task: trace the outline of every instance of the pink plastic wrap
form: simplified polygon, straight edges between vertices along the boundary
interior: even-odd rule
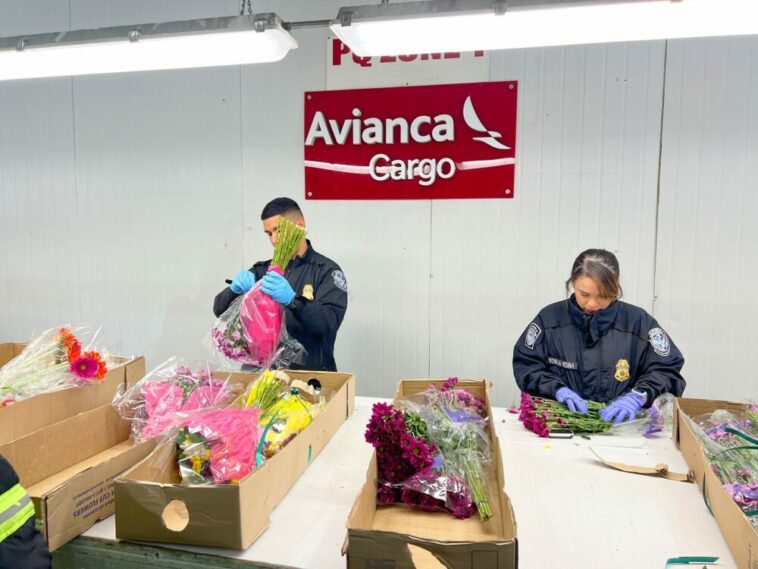
[[[206,362],[186,362],[175,358],[171,358],[149,373],[135,385],[123,392],[116,393],[113,400],[113,405],[124,418],[131,421],[132,432],[136,440],[145,441],[161,435],[171,428],[178,425],[192,411],[229,405],[236,394],[228,382],[228,373],[218,371]]]
[[[283,308],[272,297],[262,291],[262,281],[259,281],[244,298],[240,310],[240,318],[244,331],[250,357],[256,364],[264,367],[275,359],[284,327]],[[283,272],[279,267],[271,266],[268,272],[275,272],[283,276]]]
[[[260,441],[261,429],[259,425],[260,409],[253,407],[243,408],[230,407],[222,409],[213,409],[194,413],[185,419],[177,436],[179,470],[184,484],[225,483],[237,483],[253,471],[256,464],[256,450]]]
[[[262,281],[258,281],[250,291],[234,300],[227,310],[216,321],[211,331],[211,345],[213,352],[222,357],[225,363],[238,363],[257,370],[269,368],[284,368],[304,360],[306,352],[302,345],[287,334],[283,307],[262,290]],[[283,276],[283,272],[278,266],[272,266],[268,269]]]

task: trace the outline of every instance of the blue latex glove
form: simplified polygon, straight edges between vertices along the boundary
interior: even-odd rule
[[[271,296],[277,302],[285,306],[290,304],[295,297],[295,293],[288,281],[282,276],[275,272],[267,272],[262,281],[262,288],[263,292]]]
[[[231,290],[236,294],[243,294],[251,290],[255,283],[255,276],[250,270],[241,270],[235,277],[230,286]]]
[[[556,391],[556,399],[557,401],[566,405],[571,412],[578,412],[587,415],[588,411],[587,405],[583,398],[579,396],[576,392],[567,387],[562,387]]]
[[[600,417],[606,421],[610,421],[614,419],[614,426],[626,421],[630,421],[634,420],[639,412],[642,408],[644,403],[642,398],[638,395],[630,392],[618,398],[611,403],[599,412]]]

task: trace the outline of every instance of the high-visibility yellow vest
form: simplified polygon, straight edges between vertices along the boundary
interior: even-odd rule
[[[33,504],[28,494],[19,483],[0,495],[0,543],[14,533],[25,524],[28,520],[34,516],[35,512]]]

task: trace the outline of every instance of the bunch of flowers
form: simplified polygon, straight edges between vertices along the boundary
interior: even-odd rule
[[[542,437],[547,437],[554,432],[593,433],[604,433],[611,429],[612,423],[604,421],[599,415],[599,411],[604,408],[604,404],[588,401],[588,415],[570,411],[566,406],[553,400],[534,396],[522,392],[520,405],[518,409],[519,419],[527,429]]]
[[[85,349],[77,335],[86,332],[85,326],[65,326],[47,330],[31,341],[21,353],[0,369],[0,407],[43,393],[48,393],[70,388],[81,387],[102,382],[108,370],[108,365],[105,359],[99,352],[92,349]]]
[[[246,394],[233,406],[206,409],[181,415],[178,422],[179,431],[175,438],[179,468],[184,484],[237,483],[283,447],[312,422],[322,407],[325,398],[320,395],[316,404],[302,398],[298,389],[289,385],[290,380],[284,373],[265,370],[250,386]]]
[[[260,451],[261,459],[271,457],[287,445],[294,437],[308,426],[324,407],[325,398],[320,394],[303,393],[291,380],[284,372],[278,371],[274,373],[266,369],[251,386],[245,399],[245,405],[258,407],[262,411],[260,425],[265,428]],[[305,398],[309,394],[311,401]],[[299,382],[307,388],[308,386]]]
[[[734,413],[723,410],[716,411],[708,415],[696,418],[690,423],[702,442],[713,471],[719,478],[728,493],[737,504],[750,518],[753,525],[758,529],[758,404],[747,405],[744,413]]]
[[[404,401],[401,408],[384,403],[376,403],[365,433],[366,441],[375,447],[377,455],[377,500],[379,504],[401,503],[429,511],[448,511],[460,520],[469,517],[478,511],[483,521],[492,516],[481,475],[481,464],[488,451],[488,438],[486,434],[486,404],[463,390],[456,388],[457,379],[451,378],[439,389],[433,385],[422,395],[419,402]]]
[[[230,361],[244,364],[260,369],[272,366],[276,360],[285,363],[302,351],[302,346],[286,336],[283,308],[262,290],[260,281],[249,292],[235,300],[221,317],[217,319],[211,331],[212,346],[214,351]],[[306,231],[292,223],[284,217],[280,217],[277,228],[277,235],[272,261],[268,270],[283,276],[288,265],[297,251],[306,235]]]
[[[214,377],[213,371],[207,362],[184,363],[176,358],[171,358],[149,373],[134,386],[114,396],[113,405],[124,418],[131,421],[132,431],[136,440],[143,441],[149,440],[162,434],[172,427],[177,425],[188,413],[202,409],[217,407],[229,404],[234,395],[228,384],[226,376]]]
[[[456,387],[458,383],[458,378],[451,378],[438,389],[434,384],[430,385],[425,394],[425,401],[419,410],[429,429],[431,439],[438,446],[448,471],[464,480],[472,495],[481,520],[485,521],[493,516],[487,497],[482,465],[489,461],[489,437],[487,433],[486,404],[480,399],[474,397],[464,390]]]
[[[212,345],[215,351],[231,361],[243,364],[250,365],[257,363],[251,358],[240,320],[240,314],[239,310],[243,297],[238,297],[230,306],[222,316],[218,318],[211,331]]]
[[[220,409],[207,409],[193,413],[184,419],[176,439],[179,469],[184,484],[214,484],[237,483],[256,468],[256,450],[259,444],[261,429],[259,423],[260,409],[253,407],[242,408],[228,407]]]

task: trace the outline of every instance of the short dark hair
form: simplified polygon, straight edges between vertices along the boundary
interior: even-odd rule
[[[570,286],[580,277],[585,276],[591,278],[596,284],[602,297],[616,299],[621,297],[623,292],[619,281],[620,271],[618,259],[612,252],[602,249],[588,249],[581,253],[574,262],[569,279],[565,282],[567,292],[570,292]]]
[[[282,197],[278,197],[266,204],[261,213],[261,221],[278,215],[286,215],[294,212],[301,216],[302,216],[302,211],[296,202],[290,198]]]

